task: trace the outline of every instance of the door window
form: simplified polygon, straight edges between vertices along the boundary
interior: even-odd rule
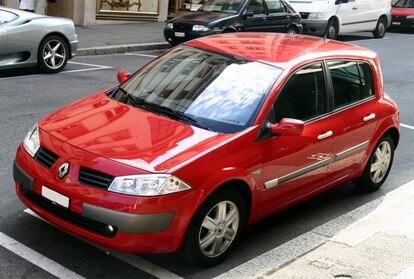
[[[328,64],[332,79],[334,94],[334,101],[335,109],[341,108],[353,104],[374,95],[373,77],[370,65],[364,62],[359,63],[356,61],[329,61]]]
[[[264,0],[251,0],[247,7],[247,12],[253,12],[253,14],[263,14],[267,13],[265,11]]]
[[[270,14],[275,13],[285,13],[286,11],[286,9],[283,3],[279,0],[266,0],[267,6],[268,6],[268,10]]]
[[[305,67],[296,72],[287,83],[281,92],[274,106],[276,123],[277,122],[284,118],[292,118],[306,121],[318,117],[326,112],[327,104],[325,84],[324,74],[323,70],[322,63],[317,63]]]

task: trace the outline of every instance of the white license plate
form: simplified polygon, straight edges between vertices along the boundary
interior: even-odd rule
[[[393,25],[401,25],[401,22],[392,22]]]
[[[52,190],[45,186],[42,186],[41,193],[42,196],[49,200],[66,208],[69,208],[69,198],[53,190]]]
[[[185,37],[185,33],[183,32],[175,32],[175,37]]]

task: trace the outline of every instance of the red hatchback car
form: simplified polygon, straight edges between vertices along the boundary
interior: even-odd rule
[[[208,265],[217,264],[226,257],[246,226],[302,200],[353,178],[362,189],[375,190],[383,184],[391,168],[394,152],[399,140],[399,113],[396,103],[385,93],[378,56],[372,51],[345,43],[307,36],[260,33],[235,33],[200,38],[171,49],[131,75],[121,70],[118,75],[121,85],[92,95],[68,105],[44,117],[30,131],[18,149],[14,166],[17,195],[28,207],[51,223],[84,239],[123,251],[150,253],[165,253],[180,249],[189,259]]]
[[[414,0],[394,0],[392,4],[392,11],[391,9],[392,17],[392,23],[395,24],[399,24],[405,27],[412,27],[414,23]]]

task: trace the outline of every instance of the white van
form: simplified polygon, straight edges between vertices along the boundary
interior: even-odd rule
[[[337,35],[358,32],[368,31],[373,32],[375,38],[380,38],[384,37],[386,30],[391,24],[391,0],[290,0],[291,5],[301,14],[305,33],[323,36],[331,39],[335,39]]]

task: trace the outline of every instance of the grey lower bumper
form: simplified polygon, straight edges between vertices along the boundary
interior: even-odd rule
[[[311,20],[305,19],[301,21],[302,24],[304,29],[304,33],[308,33],[316,35],[324,35],[326,31],[328,23],[328,21],[326,20]]]
[[[123,232],[132,233],[153,233],[160,232],[166,229],[170,224],[174,216],[174,212],[168,212],[152,214],[132,214],[100,207],[90,204],[84,202],[82,212],[82,216],[104,223],[113,225],[118,227],[119,231]]]

